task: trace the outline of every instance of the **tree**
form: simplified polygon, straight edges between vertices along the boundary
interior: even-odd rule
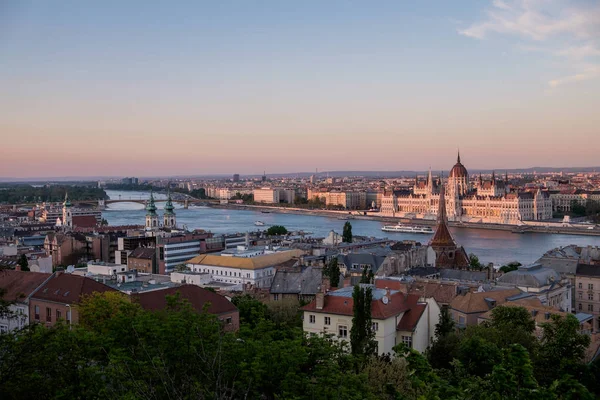
[[[504,273],[507,273],[518,269],[518,267],[522,265],[521,263],[514,261],[512,262],[511,262],[506,265],[503,266],[498,270]]]
[[[361,277],[360,283],[368,284],[372,284],[374,281],[374,275],[371,269],[366,266],[363,269]]]
[[[346,243],[352,243],[353,240],[352,227],[351,223],[347,221],[343,226],[342,241]]]
[[[376,353],[376,344],[374,339],[375,335],[372,324],[371,312],[372,296],[372,289],[369,287],[364,288],[356,285],[353,292],[353,313],[352,326],[350,334],[351,340],[351,351],[353,355],[368,356]]]
[[[101,222],[101,226],[105,226],[109,225],[108,221],[106,219],[102,218]]]
[[[482,267],[482,266],[476,254],[470,253],[469,256],[469,264],[470,268],[475,269],[481,269]]]
[[[537,361],[537,375],[540,382],[548,384],[566,374],[576,376],[590,342],[590,336],[579,333],[579,322],[575,316],[569,314],[564,317],[557,315],[552,315],[550,322],[542,324],[543,331]]]
[[[437,339],[444,337],[451,333],[455,331],[455,323],[450,312],[448,307],[442,307],[441,309],[439,322],[435,326],[435,335]]]
[[[289,232],[288,231],[284,226],[278,225],[273,225],[267,229],[266,234],[269,236],[276,236],[285,235]]]
[[[174,269],[178,272],[188,271],[188,268],[186,264],[177,264]]]
[[[19,259],[18,261],[18,265],[19,265],[22,271],[30,271],[30,269],[28,265],[28,261],[26,255],[24,254],[22,254]]]
[[[341,272],[338,263],[337,257],[332,257],[327,266],[323,270],[323,274],[330,278],[330,283],[332,287],[338,287],[339,285],[340,276]]]

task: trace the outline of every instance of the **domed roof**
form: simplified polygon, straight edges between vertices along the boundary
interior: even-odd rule
[[[468,178],[468,172],[467,170],[461,162],[460,157],[460,153],[458,153],[457,162],[453,167],[450,172],[449,177],[452,178]]]

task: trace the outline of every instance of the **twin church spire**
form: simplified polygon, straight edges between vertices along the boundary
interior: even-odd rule
[[[157,208],[155,204],[155,200],[152,191],[151,191],[149,200],[146,206],[146,226],[145,224],[147,230],[154,230],[159,228],[159,218],[157,212]],[[173,204],[171,195],[169,189],[167,200],[164,209],[165,211],[163,215],[163,228],[176,228],[176,215],[174,210],[175,208]]]

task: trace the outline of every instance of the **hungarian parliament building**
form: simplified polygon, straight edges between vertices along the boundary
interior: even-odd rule
[[[461,162],[459,153],[456,163],[451,170],[445,183],[440,179],[434,180],[430,171],[426,181],[416,179],[412,190],[385,192],[382,197],[381,204],[381,213],[387,216],[412,218],[435,219],[439,208],[440,190],[441,185],[445,185],[445,200],[448,219],[453,221],[495,223],[504,224],[518,224],[522,221],[538,221],[552,218],[552,201],[548,192],[537,189],[533,191],[511,191],[507,177],[499,180],[493,173],[490,180],[484,180],[480,177],[473,183],[469,178],[468,171]]]

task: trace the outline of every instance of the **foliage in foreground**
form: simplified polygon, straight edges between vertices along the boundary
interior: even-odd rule
[[[551,328],[545,328],[544,339],[540,343],[525,336],[532,326],[523,312],[498,310],[490,324],[457,333],[447,317],[437,330],[438,338],[427,357],[399,344],[392,355],[376,357],[352,356],[348,343],[339,343],[327,337],[308,337],[303,334],[296,303],[264,304],[247,295],[233,298],[240,310],[241,328],[238,333],[224,332],[218,320],[213,315],[195,312],[188,303],[176,297],[170,298],[168,308],[160,312],[145,311],[120,294],[108,293],[89,298],[80,306],[81,323],[72,327],[62,324],[50,329],[36,324],[14,334],[0,335],[0,398],[81,399],[119,398],[135,399],[388,399],[592,399],[598,392],[593,383],[599,376],[597,366],[581,364],[581,349],[587,344],[573,329],[571,318],[562,319]],[[441,344],[455,356],[437,366],[433,353]],[[555,371],[546,379],[540,376],[547,374],[545,366],[555,365]]]

